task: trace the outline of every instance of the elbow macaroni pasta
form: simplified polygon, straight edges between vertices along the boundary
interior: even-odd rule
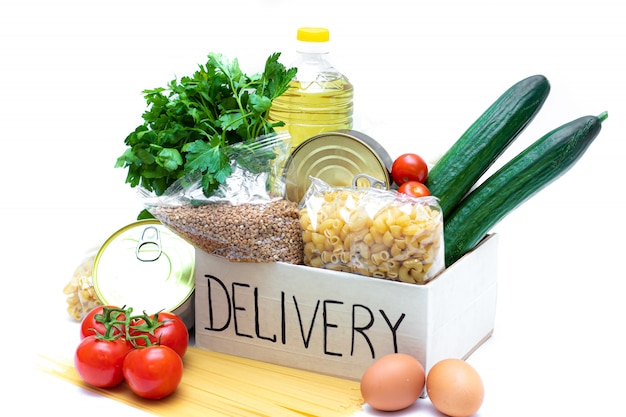
[[[304,248],[304,263],[309,266],[356,273],[373,277],[418,284],[425,283],[444,268],[443,239],[443,219],[437,200],[433,197],[417,199],[400,195],[395,192],[375,189],[332,187],[314,178],[300,210],[300,220],[303,232]]]
[[[67,312],[74,320],[79,321],[92,309],[102,304],[97,295],[93,287],[92,279],[93,265],[97,250],[92,249],[85,257],[79,266],[75,270],[70,282],[63,288],[63,293],[67,295]]]

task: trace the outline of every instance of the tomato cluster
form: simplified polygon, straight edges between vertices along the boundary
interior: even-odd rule
[[[81,340],[75,352],[74,362],[77,373],[88,384],[102,388],[114,387],[125,381],[132,391],[140,397],[151,399],[162,399],[174,392],[182,379],[183,371],[183,358],[189,343],[189,333],[183,321],[175,313],[161,312],[151,315],[145,314],[132,316],[132,308],[119,308],[115,306],[99,306],[88,313],[81,322],[80,335]]]
[[[392,165],[391,174],[392,178],[398,187],[398,192],[414,197],[421,197],[431,195],[428,189],[424,184],[428,175],[428,165],[419,155],[412,153],[405,153],[396,158]]]

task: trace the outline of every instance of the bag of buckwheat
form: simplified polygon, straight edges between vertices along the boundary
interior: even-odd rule
[[[285,187],[281,171],[292,142],[278,135],[262,142],[261,146],[254,149],[247,148],[238,153],[234,151],[231,160],[232,173],[210,197],[204,194],[200,176],[192,175],[181,178],[158,197],[141,188],[139,192],[146,209],[167,227],[196,247],[207,253],[217,255],[235,262],[283,262],[297,264],[303,263],[303,244],[297,204],[284,198]],[[259,169],[253,165],[255,152],[267,152],[269,148],[277,155],[272,164]]]

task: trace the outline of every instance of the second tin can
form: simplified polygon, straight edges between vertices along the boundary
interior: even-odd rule
[[[160,311],[170,311],[179,316],[190,330],[194,324],[194,301],[193,297],[195,286],[195,248],[156,220],[142,220],[126,226],[116,232],[103,244],[95,257],[92,276],[94,289],[99,299],[104,305],[131,308],[138,314],[144,313],[154,314]]]
[[[370,137],[358,131],[351,130],[323,133],[309,138],[293,149],[285,165],[283,176],[286,184],[285,198],[298,204],[304,196],[310,185],[310,177],[318,178],[332,186],[352,186],[373,187],[389,189],[391,185],[390,170],[393,161],[383,147]]]

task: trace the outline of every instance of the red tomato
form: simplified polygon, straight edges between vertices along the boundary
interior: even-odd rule
[[[169,312],[160,312],[151,316],[147,323],[145,319],[139,319],[131,325],[130,333],[137,346],[141,347],[145,347],[147,343],[145,338],[136,336],[145,335],[149,340],[151,345],[161,344],[171,348],[183,357],[187,349],[189,342],[189,333],[182,319],[173,313]]]
[[[104,323],[105,319],[102,315],[103,315],[105,307],[111,309],[115,309],[110,312],[111,319],[122,321],[125,319],[125,315],[114,306],[97,306],[86,314],[81,321],[80,336],[81,340],[91,335],[104,335],[106,331],[106,327]],[[109,336],[114,336],[119,335],[123,336],[125,331],[122,325],[118,325],[116,329],[115,328]]]
[[[83,339],[79,344],[75,352],[74,359],[75,368],[80,377],[87,383],[94,386],[104,388],[114,387],[123,381],[123,366],[125,358],[128,353],[132,348],[125,339],[119,338],[112,340],[105,340],[92,335]]]
[[[403,185],[406,181],[417,181],[423,184],[426,180],[428,175],[428,167],[426,163],[419,155],[412,153],[406,153],[400,156],[392,163],[391,176],[395,183],[399,186]]]
[[[143,398],[152,399],[160,399],[169,395],[175,391],[182,379],[183,371],[183,362],[181,357],[172,349],[163,345],[154,345],[144,348],[139,348],[131,350],[126,356],[123,366],[123,375],[128,385],[135,394]]]
[[[414,197],[422,197],[431,195],[428,189],[424,184],[417,181],[408,181],[403,184],[398,188],[398,192],[404,194]]]

